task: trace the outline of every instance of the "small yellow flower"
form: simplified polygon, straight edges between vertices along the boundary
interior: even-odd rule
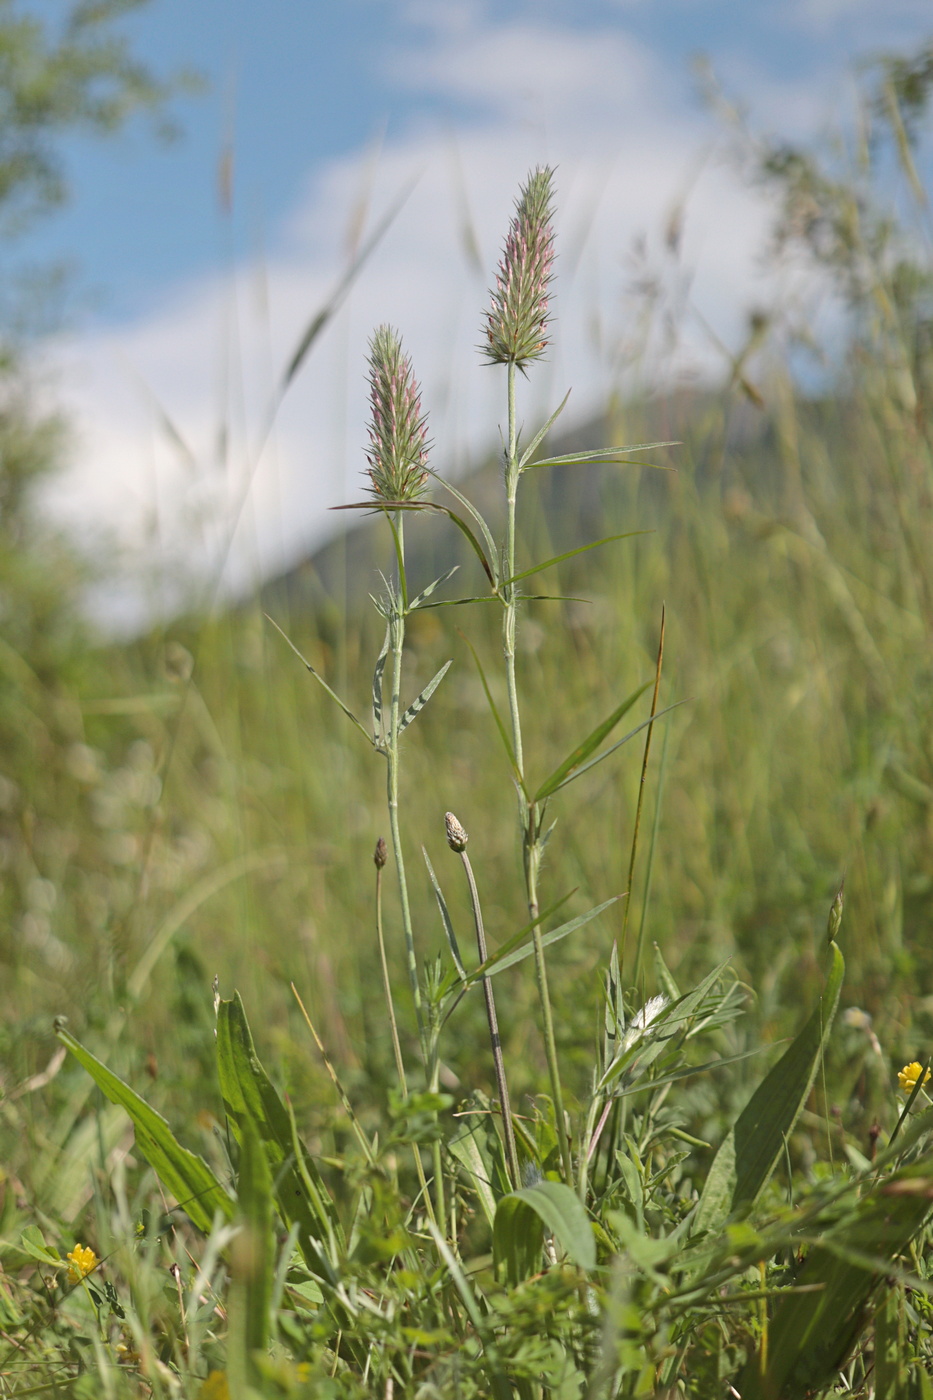
[[[226,1372],[214,1370],[209,1373],[207,1378],[203,1383],[198,1393],[198,1400],[230,1400],[230,1392]]]
[[[910,1094],[913,1090],[923,1071],[923,1066],[918,1062],[913,1062],[904,1066],[898,1074],[898,1079],[900,1087],[905,1093]],[[923,1079],[924,1087],[931,1078],[931,1071],[927,1069]]]
[[[77,1285],[97,1267],[99,1260],[92,1248],[84,1246],[80,1243],[76,1243],[75,1248],[66,1255],[69,1262],[68,1273],[68,1282]]]

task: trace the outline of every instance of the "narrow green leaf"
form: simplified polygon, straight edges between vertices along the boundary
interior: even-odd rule
[[[409,726],[425,706],[444,677],[452,664],[452,660],[448,660],[416,698],[403,714],[399,723],[399,734],[403,733],[405,729]]]
[[[765,1077],[721,1145],[712,1164],[690,1227],[693,1233],[702,1234],[715,1230],[740,1205],[753,1202],[769,1179],[810,1092],[835,1015],[845,969],[844,959],[837,944],[831,943],[831,969],[818,1004],[797,1037]]]
[[[563,561],[608,543],[654,532],[649,530],[634,531],[603,538],[565,552],[546,561],[514,575],[502,583],[502,587],[509,585],[543,571]]]
[[[519,471],[524,470],[535,452],[565,407],[572,391],[568,390],[561,402],[535,435],[519,460]]]
[[[408,611],[413,612],[423,606],[426,601],[436,590],[453,576],[459,570],[459,565],[455,565],[431,583],[409,603]]]
[[[179,1144],[165,1119],[82,1045],[62,1025],[56,1024],[56,1035],[89,1074],[109,1101],[124,1108],[133,1123],[137,1147],[182,1209],[202,1233],[209,1234],[218,1211],[227,1221],[233,1217],[234,1204],[205,1161]]]
[[[372,684],[373,738],[374,743],[377,748],[383,748],[385,743],[382,720],[382,689],[383,677],[390,644],[390,629],[387,625],[383,644],[375,665]]]
[[[515,948],[516,942],[525,934],[524,930],[511,939],[469,976],[467,985],[471,986],[486,976],[492,976],[525,959],[534,951],[533,940]],[[561,940],[593,920],[622,897],[614,896],[585,913],[542,935],[541,943],[543,949]],[[549,915],[544,914],[534,923],[539,923]]]
[[[650,686],[652,682],[646,682],[628,697],[602,722],[589,735],[552,773],[538,789],[533,799],[536,804],[556,791],[569,777],[593,752]]]
[[[652,716],[642,722],[601,753],[567,775],[557,786],[550,790],[548,795],[561,789],[587,772],[602,762],[627,743],[645,728],[657,722],[664,716],[681,706],[687,701],[678,701],[657,712]],[[648,688],[647,684],[643,690]]]
[[[586,1210],[575,1191],[564,1183],[542,1180],[531,1186],[505,1195],[497,1204],[493,1235],[494,1257],[505,1262],[510,1281],[515,1285],[539,1270],[544,1229],[550,1232],[570,1259],[586,1271],[596,1267],[595,1239]]]
[[[496,580],[494,571],[474,533],[463,519],[450,508],[433,501],[420,499],[411,501],[395,501],[373,500],[345,504],[330,508],[336,511],[349,510],[364,510],[374,513],[391,513],[403,510],[408,511],[419,511],[430,510],[445,514],[463,534],[479,559],[486,575],[495,590]]]
[[[624,1088],[618,1091],[615,1097],[621,1098],[647,1090],[654,1090],[690,1077],[707,1073],[752,1057],[761,1053],[764,1047],[756,1047],[751,1050],[720,1058],[697,1065],[686,1065],[675,1071],[652,1078],[646,1077],[635,1080]]]
[[[480,529],[484,539],[488,553],[488,557],[492,564],[495,574],[495,561],[497,557],[497,546],[494,538],[483,516],[470,500],[449,482],[428,467],[426,471],[460,502],[476,522]],[[497,587],[497,583],[494,578],[492,586]]]
[[[422,845],[422,852],[438,905],[443,925],[455,966],[461,980],[465,981],[467,976],[460,953],[458,944],[446,901],[425,847]]]
[[[458,629],[459,634],[468,647],[474,659],[488,704],[511,766],[513,775],[527,800],[528,794],[522,774],[518,770],[509,734],[500,716],[491,694],[479,656],[472,644],[463,632]]]
[[[311,1156],[301,1147],[301,1164],[297,1163],[290,1116],[259,1060],[238,992],[233,999],[219,1003],[217,1023],[217,1062],[223,1101],[235,1137],[240,1144],[251,1127],[256,1132],[265,1152],[273,1180],[278,1209],[286,1225],[299,1224],[299,1246],[310,1269],[326,1278],[332,1278],[332,1265],[316,1242],[338,1228],[335,1208]]]
[[[669,468],[659,468],[656,464],[626,461],[620,454],[652,450],[658,448],[682,445],[677,442],[655,442],[624,447],[608,448],[560,455],[529,463],[527,469],[592,462],[607,462],[611,464],[627,464],[654,467],[655,469],[670,470]]]
[[[268,614],[264,614],[267,619],[280,634],[294,653],[314,678],[334,701],[345,715],[364,736],[371,745],[375,746],[374,740],[367,730],[322,677],[298,650],[284,631]]]

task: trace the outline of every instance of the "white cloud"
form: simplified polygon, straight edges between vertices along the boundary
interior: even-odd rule
[[[103,523],[115,529],[135,560],[162,560],[169,601],[185,571],[206,580],[225,555],[225,541],[236,531],[224,578],[235,588],[295,557],[334,526],[326,507],[359,496],[365,434],[364,361],[367,335],[382,320],[399,326],[423,384],[440,469],[495,442],[502,387],[496,372],[480,365],[475,352],[483,304],[519,181],[530,167],[545,161],[557,165],[560,209],[556,341],[548,368],[533,379],[525,412],[545,412],[572,384],[578,417],[601,401],[613,373],[606,350],[624,337],[630,249],[639,234],[659,245],[672,208],[689,192],[682,252],[694,301],[722,341],[736,341],[745,307],[763,294],[758,258],[767,212],[724,165],[707,158],[711,134],[662,60],[616,26],[598,34],[532,21],[495,25],[473,4],[430,6],[433,23],[410,51],[386,56],[399,87],[470,104],[477,114],[451,134],[442,123],[412,122],[380,152],[370,191],[372,218],[415,178],[410,198],[295,382],[262,454],[258,449],[271,389],[299,335],[334,283],[342,230],[359,196],[363,155],[345,158],[314,174],[288,225],[281,249],[263,265],[245,258],[230,278],[211,278],[172,290],[156,313],[60,347],[64,388],[81,428],[75,468],[57,489],[52,506],[86,536]],[[487,270],[481,281],[462,254],[464,198]],[[700,331],[678,364],[708,365],[718,353]],[[189,458],[159,420],[159,403],[190,450]],[[137,616],[141,605],[138,589],[126,616]]]

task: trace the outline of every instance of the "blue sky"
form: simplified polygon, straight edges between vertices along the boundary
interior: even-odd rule
[[[702,318],[727,345],[737,343],[748,307],[775,294],[760,264],[770,213],[724,159],[722,136],[697,97],[690,58],[703,52],[760,128],[803,139],[846,120],[854,59],[882,50],[909,50],[933,32],[930,0],[480,0],[156,0],[124,23],[139,52],[159,74],[186,64],[205,73],[207,92],[176,104],[183,138],[160,147],[142,124],[107,145],[74,139],[64,153],[75,196],[70,206],[23,242],[21,257],[69,259],[77,292],[70,332],[54,346],[55,383],[77,422],[72,468],[50,504],[84,539],[112,529],[137,559],[160,559],[167,572],[201,549],[202,573],[216,566],[235,533],[226,573],[235,587],[300,555],[333,525],[326,508],[357,493],[365,428],[364,359],[368,332],[385,318],[400,326],[422,378],[441,467],[457,466],[495,439],[498,408],[493,377],[475,363],[476,329],[518,183],[536,162],[557,164],[560,203],[557,341],[549,364],[529,391],[528,413],[543,411],[572,384],[578,417],[592,409],[634,356],[631,284],[664,257],[663,229],[677,207],[686,209],[680,282],[698,315],[677,371],[702,374],[719,354],[699,327]],[[411,190],[401,214],[305,369],[265,446],[260,434],[272,385],[296,338],[338,275],[356,219],[371,225],[404,188]],[[233,151],[233,212],[220,211],[217,168],[227,143]],[[162,416],[169,415],[187,450],[166,439]],[[464,250],[467,225],[479,248],[479,270]]]
[[[877,50],[908,48],[933,30],[933,11],[925,0],[864,0],[541,0],[462,6],[455,0],[432,0],[422,7],[391,0],[156,0],[122,25],[157,74],[193,67],[208,80],[204,94],[174,104],[184,135],[166,146],[155,141],[142,122],[116,141],[71,140],[65,154],[74,194],[71,206],[31,236],[23,255],[67,259],[75,269],[85,319],[116,319],[146,310],[167,283],[221,266],[232,245],[244,250],[259,243],[274,250],[316,167],[381,139],[391,141],[419,124],[467,127],[486,118],[483,102],[419,83],[418,56],[431,42],[425,14],[467,10],[477,25],[527,20],[584,33],[626,32],[662,60],[681,107],[703,125],[689,64],[697,53],[707,54],[735,94],[750,103],[769,124],[780,125],[780,97],[786,92],[785,124],[789,132],[811,122],[819,107],[828,116],[853,59]],[[221,218],[216,194],[220,154],[230,143],[234,154],[235,196],[233,221]],[[60,9],[62,0],[37,8]]]

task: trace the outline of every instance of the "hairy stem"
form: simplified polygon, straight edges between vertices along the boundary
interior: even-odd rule
[[[508,439],[505,477],[507,508],[503,566],[506,582],[504,586],[503,651],[505,663],[514,759],[519,775],[524,779],[523,747],[515,659],[516,619],[519,592],[516,583],[508,582],[515,574],[515,536],[517,489],[520,473],[518,455],[516,403],[516,365],[511,360],[508,364]],[[547,974],[540,928],[536,922],[532,931],[537,985],[541,1007],[545,1046],[563,1173],[567,1185],[572,1184],[572,1162],[566,1124]],[[519,818],[523,842],[523,861],[528,909],[532,920],[537,920],[539,912],[537,883],[541,852],[537,805],[527,800],[518,789]]]
[[[514,1190],[521,1186],[520,1170],[512,1120],[511,1105],[503,1057],[493,990],[491,980],[484,976],[482,980],[499,1100],[503,1123],[508,1170]],[[487,958],[487,946],[478,891],[471,863],[465,849],[460,853],[468,883],[480,962],[484,963]]]

